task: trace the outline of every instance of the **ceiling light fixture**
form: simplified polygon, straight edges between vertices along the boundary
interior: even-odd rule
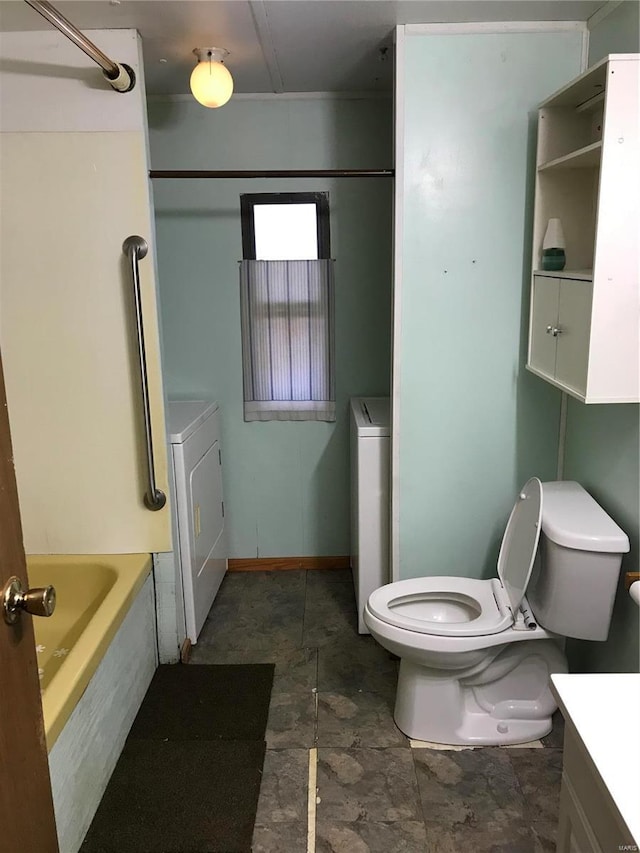
[[[191,74],[190,85],[193,96],[199,103],[209,108],[217,108],[227,103],[233,93],[233,80],[230,73],[223,63],[224,59],[229,55],[229,51],[222,48],[210,47],[206,48],[197,48],[192,51],[198,57],[198,63]]]

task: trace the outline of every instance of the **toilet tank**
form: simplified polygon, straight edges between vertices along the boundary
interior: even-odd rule
[[[584,488],[576,482],[562,481],[543,483],[542,532],[532,576],[527,589],[528,600],[539,624],[548,630],[567,637],[604,642],[608,635],[623,553],[629,551],[629,538]]]

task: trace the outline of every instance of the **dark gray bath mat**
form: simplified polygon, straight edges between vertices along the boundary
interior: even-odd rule
[[[274,669],[273,664],[241,665],[191,665],[162,665],[157,669],[129,735],[129,739],[190,740],[264,740]]]
[[[208,741],[157,741],[132,740],[127,742],[81,849],[82,853],[250,853],[265,748],[264,742]]]
[[[81,849],[81,853],[250,853],[265,751],[264,741],[274,669],[272,664],[256,665],[186,665],[160,666],[155,675]]]

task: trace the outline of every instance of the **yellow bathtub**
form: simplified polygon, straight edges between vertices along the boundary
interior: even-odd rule
[[[54,585],[57,595],[56,610],[50,618],[34,618],[34,623],[47,745],[50,751],[67,720],[88,684],[152,567],[151,555],[146,554],[127,554],[121,555],[53,556],[27,556],[27,568],[30,587]]]

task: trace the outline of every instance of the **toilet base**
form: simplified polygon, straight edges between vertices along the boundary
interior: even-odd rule
[[[448,745],[506,745],[536,740],[548,734],[552,727],[551,717],[557,707],[549,687],[549,673],[567,671],[564,656],[554,641],[542,641],[503,648],[480,673],[476,667],[465,678],[465,673],[439,670],[423,666],[405,658],[401,660],[394,717],[397,727],[412,739]]]

